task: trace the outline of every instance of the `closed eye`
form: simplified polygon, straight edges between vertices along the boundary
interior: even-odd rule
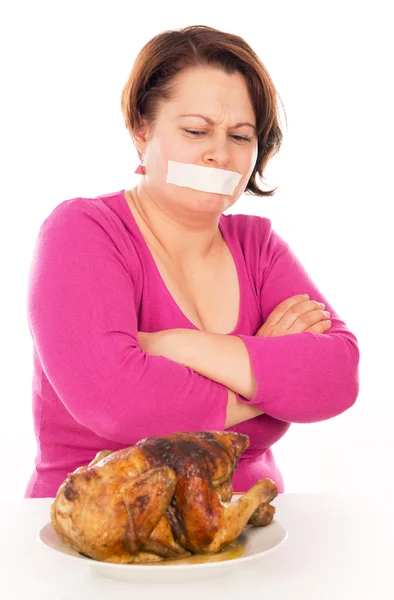
[[[238,141],[243,141],[250,142],[251,138],[241,136],[233,135],[235,136],[231,136]],[[207,132],[202,131],[184,130],[187,132],[198,137],[201,135],[199,134],[204,134]]]

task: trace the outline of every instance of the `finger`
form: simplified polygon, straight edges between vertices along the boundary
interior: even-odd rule
[[[279,325],[290,333],[297,333],[305,330],[305,328],[314,324],[316,320],[320,320],[323,318],[328,318],[329,315],[323,315],[324,304],[316,301],[310,300],[306,301],[300,302],[291,306],[283,317]],[[320,319],[316,319],[317,315],[311,315],[309,314],[315,312],[318,311],[320,315]]]
[[[269,316],[265,322],[268,327],[272,327],[278,323],[288,311],[290,309],[294,306],[302,302],[309,300],[309,294],[300,294],[288,298],[277,305],[275,309],[271,312]]]
[[[324,320],[319,322],[305,330],[305,332],[318,333],[323,333],[331,328],[332,323],[331,320]]]
[[[307,312],[301,314],[288,329],[288,333],[299,333],[304,332],[308,328],[323,320],[328,319],[330,315],[326,312],[321,309],[316,310],[315,306],[315,310],[311,310]]]

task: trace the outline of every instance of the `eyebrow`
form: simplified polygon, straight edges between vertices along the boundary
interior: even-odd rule
[[[199,117],[203,119],[208,123],[211,124],[215,124],[215,122],[210,118],[201,114],[184,114],[177,116],[180,117],[178,118],[191,116],[192,117]],[[241,122],[234,125],[233,128],[237,128],[246,125],[252,127],[256,132],[256,127],[250,123],[248,122]]]

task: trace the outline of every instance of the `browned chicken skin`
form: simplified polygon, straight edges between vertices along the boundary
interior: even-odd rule
[[[249,444],[248,436],[233,432],[206,432],[176,433],[163,437],[147,438],[128,448],[115,452],[101,451],[90,464],[74,471],[60,487],[51,508],[51,518],[54,529],[64,542],[79,552],[98,560],[119,563],[143,563],[186,557],[193,553],[213,553],[219,551],[239,536],[248,523],[257,526],[267,526],[272,520],[276,509],[268,503],[278,494],[275,483],[269,479],[260,480],[236,502],[232,502],[232,479],[239,457]]]

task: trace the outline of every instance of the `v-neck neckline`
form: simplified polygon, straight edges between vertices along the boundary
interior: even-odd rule
[[[152,267],[163,290],[170,302],[177,310],[189,327],[199,331],[203,331],[192,322],[185,314],[173,297],[164,281],[146,241],[140,230],[124,194],[126,190],[121,190],[120,194],[128,214],[130,217],[130,221],[132,228],[138,236],[144,249],[144,251]],[[239,328],[244,310],[244,280],[245,275],[242,261],[236,248],[233,244],[224,224],[224,215],[222,214],[219,219],[218,227],[228,248],[234,262],[238,279],[239,293],[239,310],[237,322],[234,329],[230,332],[221,335],[234,335]]]

